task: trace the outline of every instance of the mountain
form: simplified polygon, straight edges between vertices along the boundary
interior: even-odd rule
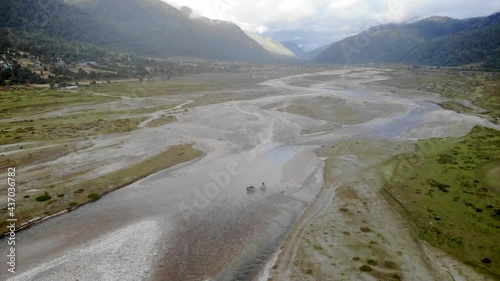
[[[315,60],[316,57],[331,46],[332,45],[335,43],[330,43],[332,44],[325,45],[307,52],[307,58],[313,60]]]
[[[294,43],[290,41],[286,42],[281,42],[281,44],[295,54],[298,58],[303,59],[307,58],[307,52],[305,51]]]
[[[500,12],[487,17],[473,18],[460,20],[444,17],[432,17],[411,23],[403,24],[392,24],[377,26],[355,35],[331,44],[314,58],[315,62],[328,63],[366,63],[373,62],[417,64],[450,66],[477,63],[483,63],[490,66],[495,65],[500,51]]]
[[[457,32],[431,39],[425,42],[425,44],[420,44],[407,51],[402,57],[402,61],[413,64],[442,65],[461,65],[473,63],[485,62],[485,65],[494,68],[500,68],[500,13],[495,14],[484,18],[471,20],[469,25]]]
[[[247,31],[247,35],[254,40],[271,54],[275,59],[282,60],[297,60],[298,58],[294,53],[280,42],[277,41],[272,38],[268,37],[264,37],[257,34],[249,33]]]
[[[1,0],[0,5],[0,27],[6,27],[12,30],[16,34],[31,38],[53,38],[65,42],[73,42],[86,44],[149,56],[185,56],[227,60],[266,61],[273,58],[270,54],[242,31],[239,27],[231,23],[222,21],[214,21],[200,17],[194,18],[189,8],[183,8],[179,10],[159,0],[65,0],[61,2],[54,0]]]

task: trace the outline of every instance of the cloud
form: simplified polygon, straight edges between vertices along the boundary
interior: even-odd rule
[[[262,33],[283,41],[293,41],[298,44],[308,46],[319,46],[336,41],[374,26],[391,22],[398,23],[434,15],[463,18],[488,15],[500,11],[500,0],[443,0],[439,1],[431,0],[410,0],[406,1],[394,0],[209,0],[162,0],[176,6],[190,6],[195,13],[213,19],[228,20],[237,24],[246,31],[257,33]]]

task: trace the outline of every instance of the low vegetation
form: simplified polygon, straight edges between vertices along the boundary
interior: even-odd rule
[[[41,195],[37,197],[36,198],[35,200],[39,202],[42,202],[50,200],[52,198],[46,191],[45,194]]]
[[[400,69],[391,73],[392,79],[376,82],[373,83],[403,89],[409,89],[430,92],[439,94],[446,99],[440,106],[448,109],[463,113],[474,114],[486,118],[495,123],[500,124],[500,72],[489,72],[475,71],[466,69],[450,68],[431,69],[429,68],[412,68],[408,69]]]
[[[171,147],[167,150],[145,161],[119,171],[113,172],[97,178],[70,185],[47,186],[40,189],[49,191],[35,198],[22,198],[17,201],[16,212],[19,226],[35,218],[39,218],[66,210],[71,210],[76,207],[99,199],[106,194],[120,188],[128,185],[149,175],[180,163],[194,159],[202,155],[202,152],[192,147],[192,144],[184,144]],[[4,208],[0,210],[0,221],[6,222],[7,216],[7,210]],[[0,232],[3,233],[7,232],[6,223],[2,223]],[[53,197],[48,194],[63,194],[64,196]]]
[[[171,109],[179,104],[161,96],[194,92],[204,89],[215,89],[220,86],[199,80],[168,80],[164,81],[108,83],[68,90],[44,89],[32,86],[19,86],[0,89],[0,169],[12,166],[21,167],[34,167],[38,164],[44,164],[72,153],[76,153],[92,147],[96,136],[129,132],[138,129],[138,125],[151,117],[151,113]],[[71,210],[81,205],[98,200],[107,193],[127,185],[153,173],[200,156],[201,152],[193,148],[191,143],[172,147],[154,157],[120,170],[106,174],[98,178],[88,177],[93,167],[86,167],[54,175],[36,178],[38,184],[31,189],[19,189],[16,210],[19,225],[67,210]],[[166,114],[149,122],[147,126],[159,126],[176,120],[174,115]],[[5,205],[0,205],[0,222],[6,218]],[[33,178],[20,178],[18,184],[22,186]],[[0,196],[5,196],[5,190],[0,192]],[[0,227],[5,232],[3,223]]]
[[[500,175],[500,132],[492,129],[475,127],[468,136],[457,138],[433,139],[418,141],[415,153],[400,155],[385,165],[383,171],[386,181],[384,192],[386,196],[408,220],[419,237],[457,257],[464,262],[492,275],[500,278],[500,247],[498,243],[498,234],[500,227]]]
[[[147,123],[147,126],[150,127],[156,127],[170,123],[171,123],[177,120],[176,119],[175,116],[167,116],[163,115],[158,118],[154,119]]]

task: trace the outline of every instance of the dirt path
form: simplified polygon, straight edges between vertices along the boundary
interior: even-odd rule
[[[294,227],[281,253],[277,265],[278,270],[276,274],[277,276],[277,280],[286,280],[290,278],[293,265],[299,249],[300,243],[306,232],[313,222],[329,208],[335,195],[335,189],[351,174],[349,174],[339,178],[327,188],[324,188],[318,196],[314,204],[311,206]]]

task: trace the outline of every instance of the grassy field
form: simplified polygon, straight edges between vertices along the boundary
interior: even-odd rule
[[[161,97],[176,94],[189,93],[204,90],[215,90],[220,87],[216,84],[202,81],[186,80],[179,80],[175,81],[151,82],[130,82],[105,84],[95,87],[85,87],[74,90],[61,90],[41,89],[34,87],[0,88],[0,120],[0,145],[12,144],[29,141],[56,141],[115,133],[124,133],[136,129],[138,124],[145,120],[141,115],[174,107],[173,101],[162,100]],[[155,121],[149,126],[156,126],[176,121],[174,117],[166,117]],[[121,97],[133,98],[132,100],[122,99]]]
[[[499,242],[500,220],[500,131],[479,127],[475,127],[470,134],[459,138],[432,139],[418,141],[415,153],[400,155],[388,162],[382,169],[386,182],[384,189],[384,194],[408,220],[419,237],[457,257],[465,263],[500,279],[500,246]]]
[[[204,91],[218,90],[222,87],[217,83],[205,81],[199,81],[187,79],[187,80],[154,81],[142,82],[131,82],[108,84],[102,86],[104,87],[99,88],[98,92],[114,96],[140,97],[165,96],[169,95]]]
[[[0,118],[2,119],[16,117],[25,117],[55,110],[70,106],[89,105],[101,103],[113,100],[111,97],[96,96],[87,91],[79,92],[78,94],[74,94],[68,91],[60,90],[41,89],[26,87],[18,87],[16,88],[0,88]]]
[[[116,98],[93,95],[90,90],[83,90],[76,93],[67,91],[49,90],[41,90],[30,88],[20,88],[0,91],[0,119],[4,119],[0,124],[0,145],[11,144],[29,141],[45,141],[67,139],[102,134],[126,132],[134,129],[144,119],[140,118],[120,118],[114,111],[104,112],[97,112],[93,110],[89,110],[84,113],[66,114],[62,112],[53,116],[41,117],[49,112],[62,111],[74,107],[98,105],[112,101]]]

